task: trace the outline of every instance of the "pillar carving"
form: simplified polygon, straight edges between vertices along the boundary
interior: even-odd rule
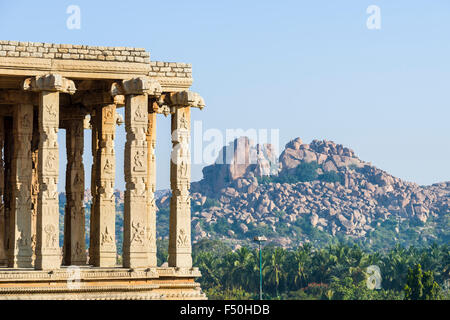
[[[57,136],[59,125],[59,93],[63,92],[71,94],[75,93],[75,86],[73,82],[58,75],[49,74],[44,76],[38,76],[24,80],[23,90],[35,91],[39,93],[39,142],[38,165],[38,177],[39,189],[37,205],[36,238],[37,238],[36,249],[36,257],[35,268],[40,270],[55,269],[60,267],[61,262],[59,242],[59,202],[57,188],[59,169],[59,156]]]
[[[5,223],[5,237],[4,235],[5,247],[6,253],[8,257],[11,255],[11,252],[14,248],[14,243],[11,239],[11,220],[12,188],[12,172],[13,146],[13,142],[14,142],[12,134],[4,134],[4,148],[3,152],[4,176],[3,203],[3,207]],[[12,117],[5,117],[3,123],[5,133],[13,131],[13,124]]]
[[[191,155],[189,151],[191,118],[190,107],[196,107],[202,109],[205,104],[202,97],[198,93],[187,91],[174,93],[170,96],[172,119],[171,127],[172,131],[172,151],[170,165],[170,186],[172,190],[172,196],[170,200],[169,263],[169,267],[181,267],[188,268],[192,267],[191,228],[191,205],[189,192],[191,172]]]
[[[93,127],[93,134],[96,133],[97,141],[94,141],[96,146],[96,151],[94,157],[93,182],[92,186],[94,199],[91,214],[91,240],[92,250],[90,250],[90,263],[99,267],[112,267],[116,266],[115,216],[115,201],[114,192],[115,170],[115,157],[114,144],[116,117],[116,104],[109,104],[104,106],[96,106]]]
[[[33,252],[32,247],[32,217],[31,213],[32,205],[31,198],[32,170],[31,145],[33,130],[33,105],[29,104],[19,104],[14,107],[13,124],[13,136],[14,142],[12,166],[11,173],[12,171],[12,190],[10,220],[10,234],[11,247],[8,265],[13,268],[31,268]]]
[[[31,238],[32,242],[32,250],[33,254],[32,258],[34,266],[35,262],[36,256],[36,252],[37,234],[36,236],[37,216],[38,200],[39,192],[39,185],[38,162],[39,154],[38,150],[39,146],[39,131],[38,110],[35,110],[33,120],[33,134],[31,146],[32,172],[32,176],[31,181],[32,185],[31,190],[32,190],[31,195],[32,209],[31,213],[32,229],[32,234]]]
[[[169,253],[168,262],[170,267],[183,267],[188,268],[192,267],[191,246],[191,223],[190,200],[189,190],[190,186],[190,171],[191,169],[189,145],[190,141],[190,107],[196,107],[203,108],[204,104],[203,99],[196,93],[184,91],[172,94],[170,97],[172,112],[171,126],[173,147],[171,156],[170,171],[172,196],[170,203],[170,214]]]
[[[4,198],[4,177],[5,171],[3,157],[4,137],[5,139],[4,130],[4,118],[0,116],[0,201],[1,199],[0,206],[0,266],[7,266],[8,262],[6,247],[6,228]]]
[[[170,174],[172,195],[170,203],[170,214],[169,253],[168,262],[170,267],[191,267],[192,263],[191,253],[190,198],[189,194],[190,174],[190,152],[188,147],[190,136],[190,111],[189,107],[178,107],[172,115],[171,130],[172,128],[172,148],[170,168]]]
[[[70,119],[65,121],[66,135],[67,160],[66,179],[66,201],[64,231],[64,251],[63,263],[66,265],[86,265],[85,240],[85,209],[83,205],[84,193],[84,169],[83,162],[84,140],[84,116],[81,112],[73,115]]]
[[[91,168],[91,193],[92,201],[90,211],[90,224],[89,247],[89,261],[88,259],[90,265],[97,265],[95,260],[98,243],[96,243],[96,239],[100,237],[94,236],[99,233],[96,221],[98,220],[95,216],[95,210],[94,210],[97,197],[96,194],[96,175],[98,142],[98,135],[97,124],[96,111],[95,106],[91,112],[90,116],[91,138],[92,165]]]
[[[124,214],[124,230],[123,259],[124,267],[144,267],[148,266],[149,259],[148,254],[148,234],[147,200],[148,192],[146,188],[147,186],[148,173],[146,132],[148,123],[148,97],[145,95],[128,95],[126,98],[125,113],[125,122],[127,135],[127,140],[125,146],[125,178],[126,184]]]
[[[36,269],[54,269],[59,268],[60,264],[59,229],[59,202],[57,189],[59,169],[59,155],[57,135],[59,124],[59,92],[51,92],[45,91],[41,93],[39,109],[39,129],[40,135],[38,165],[38,179],[39,185],[37,226]]]
[[[121,88],[126,96],[125,111],[125,122],[127,137],[125,148],[125,178],[126,184],[124,214],[124,228],[123,261],[124,267],[141,267],[156,266],[156,237],[155,230],[152,226],[154,218],[149,210],[149,181],[150,177],[148,157],[148,127],[149,123],[148,104],[148,95],[157,96],[161,94],[161,88],[158,82],[144,77],[123,81]],[[118,85],[116,90],[120,91]]]

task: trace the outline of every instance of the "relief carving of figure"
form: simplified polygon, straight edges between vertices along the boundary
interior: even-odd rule
[[[179,152],[180,152],[179,156],[182,157],[188,157],[189,155],[189,137],[184,137],[186,136],[182,135],[179,138]]]
[[[182,227],[179,231],[179,236],[178,234],[177,242],[178,246],[183,247],[188,245],[188,237],[184,229]]]
[[[80,244],[77,240],[75,251],[76,256],[80,256],[82,253],[82,249]]]
[[[104,171],[109,174],[112,173],[113,167],[112,163],[110,162],[108,158],[107,157],[106,162],[104,167]]]
[[[76,186],[80,186],[82,183],[83,182],[80,178],[78,173],[76,173],[74,180],[74,185]]]
[[[113,111],[112,107],[106,107],[105,110],[105,117],[104,115],[105,120],[109,120],[109,119],[113,118]]]
[[[135,197],[141,197],[145,196],[146,190],[145,178],[141,177],[143,178],[136,178],[134,184],[134,189],[132,189],[132,195]]]
[[[28,244],[28,240],[25,236],[24,238],[23,232],[24,231],[20,230],[18,232],[18,238],[16,244],[16,248],[26,247]]]
[[[139,221],[133,221],[132,224],[132,228],[133,232],[131,242],[132,243],[136,242],[142,244],[144,243],[145,235],[145,226],[143,222]]]
[[[21,124],[22,127],[25,128],[30,128],[31,124],[30,122],[29,115],[27,114],[25,114],[22,119]]]
[[[183,177],[187,176],[187,171],[188,167],[186,162],[185,160],[181,160],[181,163],[179,167],[179,176]]]
[[[145,152],[143,151],[138,151],[135,153],[134,160],[134,171],[138,172],[140,171],[144,171],[144,167],[143,160],[142,158],[145,156]]]
[[[50,105],[46,105],[45,108],[49,117],[52,119],[55,119],[57,115],[52,104],[48,104]]]
[[[45,163],[45,168],[49,170],[53,170],[55,165],[56,158],[53,152],[49,152],[46,158]]]
[[[139,121],[144,120],[144,114],[142,110],[141,105],[138,105],[135,112],[134,117],[135,115],[134,119],[135,121]]]
[[[111,234],[109,233],[108,228],[107,226],[104,233],[103,231],[101,234],[101,243],[102,247],[104,245],[113,243],[114,240]]]
[[[188,124],[184,113],[183,112],[180,118],[179,128],[188,129]]]
[[[46,247],[51,248],[52,248],[56,247],[57,239],[56,233],[56,229],[54,225],[50,224],[49,224],[45,226],[44,231],[46,234]]]
[[[53,181],[48,181],[48,183],[46,185],[46,189],[44,188],[45,192],[44,190],[45,198],[48,199],[56,199],[57,197],[57,184]]]
[[[57,128],[52,128],[46,131],[46,138],[50,147],[55,147],[57,144]]]

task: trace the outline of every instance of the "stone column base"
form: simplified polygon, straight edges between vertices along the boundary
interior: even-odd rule
[[[21,269],[12,269],[0,268],[0,300],[207,300],[206,295],[202,292],[199,284],[195,282],[195,278],[199,277],[201,272],[196,268],[189,269],[173,268],[155,268],[141,269],[81,267],[77,270],[73,267],[63,268],[57,270],[49,271],[44,271]]]

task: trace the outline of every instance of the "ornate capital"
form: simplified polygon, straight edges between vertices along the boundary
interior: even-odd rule
[[[161,96],[162,92],[162,88],[160,84],[157,80],[146,77],[137,77],[139,78],[134,78],[127,80],[122,81],[121,87],[116,84],[112,86],[111,93],[113,96],[118,94],[133,95],[139,95],[146,94],[150,96],[154,96],[157,97]]]
[[[65,78],[58,74],[47,74],[49,75],[37,76],[25,79],[23,86],[24,91],[36,91],[34,92],[46,91],[68,93],[72,95],[76,92],[76,88],[73,81]]]
[[[180,91],[182,92],[177,92],[170,95],[170,100],[172,104],[173,107],[193,107],[201,109],[205,108],[205,104],[204,100],[198,93],[190,91]]]

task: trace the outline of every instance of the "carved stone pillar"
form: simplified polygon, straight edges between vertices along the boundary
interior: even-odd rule
[[[96,113],[95,107],[91,112],[90,118],[91,134],[91,147],[93,162],[92,160],[91,173],[91,194],[92,200],[90,212],[90,224],[89,247],[89,265],[96,265],[95,257],[96,255],[94,254],[97,250],[98,243],[96,243],[96,237],[95,235],[99,233],[98,228],[96,222],[95,212],[94,208],[96,207],[95,202],[97,197],[96,194],[96,167],[98,144],[98,135]]]
[[[116,104],[109,104],[109,105],[96,107],[94,120],[96,129],[92,131],[97,133],[97,139],[98,139],[94,163],[95,163],[94,176],[92,183],[93,194],[95,198],[91,212],[91,239],[92,250],[90,250],[90,263],[98,267],[116,267],[115,217],[115,200],[114,193],[115,171],[115,159],[114,142],[116,119]]]
[[[39,109],[39,127],[40,137],[38,163],[38,179],[39,185],[38,206],[37,227],[36,269],[55,269],[60,267],[59,226],[59,202],[57,189],[59,169],[59,156],[57,135],[59,124],[59,92],[49,92],[45,91],[41,93]]]
[[[190,129],[190,107],[177,107],[172,117],[171,130],[172,128],[172,141],[173,147],[171,156],[170,171],[171,185],[172,195],[170,203],[170,218],[169,251],[168,263],[170,267],[192,267],[191,246],[191,223],[189,187],[190,183],[190,153],[189,149]]]
[[[33,134],[31,147],[32,169],[32,180],[31,178],[32,188],[31,198],[32,206],[32,210],[31,214],[32,218],[32,231],[31,233],[33,257],[32,255],[33,265],[35,264],[36,254],[36,244],[37,238],[36,234],[37,216],[39,189],[38,161],[39,155],[38,149],[39,147],[39,124],[38,117],[39,119],[39,114],[38,110],[35,110],[33,120]]]
[[[6,228],[4,198],[4,177],[5,171],[3,158],[4,136],[5,138],[4,131],[4,118],[0,116],[0,201],[1,199],[0,208],[0,266],[4,266],[8,264],[7,254],[6,247]]]
[[[124,267],[147,267],[149,262],[148,253],[148,237],[146,228],[148,224],[147,209],[147,199],[148,193],[146,189],[148,176],[146,131],[148,122],[148,96],[143,94],[141,95],[129,95],[126,97],[125,114],[125,121],[127,136],[127,140],[125,146],[125,177],[126,185],[124,211],[124,232],[123,255],[123,263]]]
[[[126,95],[125,108],[125,123],[127,135],[125,150],[124,168],[126,185],[124,211],[123,266],[134,268],[156,266],[156,252],[155,233],[151,228],[152,222],[149,213],[149,193],[148,150],[147,139],[149,118],[148,113],[148,96],[156,97],[161,95],[161,87],[158,82],[146,77],[140,77],[118,83],[114,83],[111,89],[112,96],[117,97],[121,95]]]
[[[83,205],[84,193],[84,169],[83,162],[84,140],[84,115],[80,114],[76,114],[65,121],[66,135],[67,160],[66,179],[66,200],[64,231],[64,250],[63,265],[86,265],[85,240],[85,209]]]
[[[149,194],[148,183],[148,147],[147,143],[148,117],[148,94],[155,94],[155,89],[148,78],[137,78],[132,80],[123,81],[123,90],[126,95],[125,112],[125,123],[127,135],[127,140],[125,146],[125,175],[126,185],[124,211],[124,231],[123,254],[123,263],[124,267],[141,267],[156,266],[153,255],[150,258],[150,248],[154,236],[150,229],[150,219],[148,209],[148,198]],[[156,91],[160,90],[159,83]]]
[[[24,90],[31,90],[40,92],[39,96],[39,136],[38,173],[39,191],[37,212],[36,233],[37,239],[35,268],[41,270],[56,269],[60,267],[61,262],[59,242],[59,202],[57,188],[59,169],[59,154],[58,149],[57,134],[59,126],[59,92],[66,92],[72,95],[75,91],[75,86],[73,82],[64,78],[59,75],[47,75],[30,78],[25,80],[24,85]]]
[[[19,104],[14,107],[13,123],[14,153],[12,164],[12,181],[11,216],[10,225],[12,249],[10,253],[8,265],[13,268],[31,268],[33,255],[32,244],[31,186],[32,172],[31,144],[33,129],[33,105],[29,104]]]
[[[155,155],[156,141],[156,112],[150,112],[148,115],[148,123],[146,139],[147,139],[147,165],[148,169],[147,186],[148,195],[147,196],[147,212],[148,222],[147,226],[148,242],[148,257],[149,259],[148,266],[157,266],[157,257],[156,234],[156,206],[154,194],[156,190],[156,159]]]
[[[14,140],[12,134],[4,134],[4,148],[3,152],[4,173],[3,205],[5,224],[5,249],[8,257],[12,254],[10,253],[14,248],[14,243],[11,239],[11,221],[12,185],[12,172],[13,146]],[[3,122],[4,126],[4,132],[13,132],[13,124],[12,117],[5,117]]]
[[[190,143],[190,107],[198,107],[203,108],[204,104],[203,100],[198,94],[191,92],[179,92],[171,95],[170,99],[172,104],[172,120],[171,124],[173,149],[171,156],[170,171],[172,195],[170,204],[169,249],[169,253],[168,262],[170,267],[183,267],[188,268],[192,267],[191,244],[191,223],[190,200],[189,190],[190,186],[190,168],[191,170],[189,143]]]

